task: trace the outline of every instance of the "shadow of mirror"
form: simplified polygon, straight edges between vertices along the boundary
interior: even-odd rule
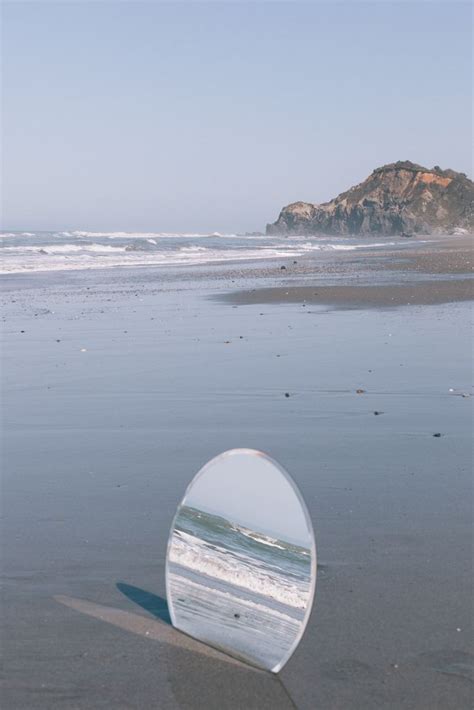
[[[159,677],[166,679],[157,696],[157,706],[179,706],[190,710],[232,708],[245,708],[251,710],[293,710],[295,706],[279,677],[262,670],[247,665],[184,634],[159,618],[152,618],[85,600],[56,594],[54,600],[74,611],[95,619],[100,623],[107,623],[121,630],[141,637],[150,643],[148,656],[155,671],[150,677],[150,686]],[[120,642],[126,649],[126,637]]]
[[[116,587],[121,593],[133,602],[154,616],[167,624],[171,624],[171,619],[166,599],[137,587],[123,582],[117,582]]]

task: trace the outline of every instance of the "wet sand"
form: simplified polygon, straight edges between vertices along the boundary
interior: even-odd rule
[[[2,642],[5,661],[1,705],[9,709],[176,708],[424,709],[457,710],[472,707],[472,440],[471,305],[466,302],[371,308],[303,307],[300,302],[226,303],[223,295],[260,288],[303,287],[316,271],[310,259],[280,272],[280,263],[200,270],[201,277],[184,270],[174,275],[156,269],[8,278],[3,280],[3,563]],[[177,505],[191,477],[205,461],[225,449],[238,446],[265,449],[291,472],[307,501],[317,538],[319,571],[314,611],[302,643],[279,677],[260,672],[200,645],[169,627],[165,596],[164,564],[168,531]],[[392,286],[418,279],[418,274],[371,265],[384,263],[383,255],[351,255],[327,263],[326,280],[372,278]]]
[[[427,281],[418,283],[392,284],[373,286],[327,286],[323,285],[312,286],[261,288],[233,293],[225,296],[225,300],[231,303],[240,305],[251,304],[291,303],[332,305],[347,308],[374,307],[391,307],[407,305],[425,305],[474,300],[474,281],[465,279],[446,281]]]
[[[280,267],[284,284],[277,286],[252,288],[218,295],[228,302],[240,305],[248,304],[289,303],[321,304],[345,308],[394,307],[409,305],[425,305],[474,300],[474,281],[472,277],[474,262],[474,238],[463,236],[449,239],[438,239],[428,243],[417,241],[407,244],[407,249],[364,250],[363,254],[341,254],[328,265],[324,261],[316,266],[310,261],[284,263]],[[286,279],[287,272],[291,280]]]

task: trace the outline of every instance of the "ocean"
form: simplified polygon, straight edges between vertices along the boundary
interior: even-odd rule
[[[261,667],[273,669],[287,660],[305,625],[306,610],[311,602],[311,548],[236,524],[220,516],[188,506],[182,506],[176,520],[169,549],[167,574],[169,599],[173,621],[178,628],[195,637]]]
[[[287,237],[227,234],[168,233],[65,231],[9,232],[0,232],[0,273],[24,273],[135,266],[174,265],[189,265],[301,256],[312,252],[325,251],[349,251],[359,249],[394,246],[398,243],[406,245],[406,240],[378,242],[368,238],[329,238],[301,236]]]

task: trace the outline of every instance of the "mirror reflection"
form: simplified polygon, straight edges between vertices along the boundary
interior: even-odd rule
[[[188,634],[247,662],[275,672],[281,669],[296,648],[308,620],[314,593],[316,573],[316,552],[312,528],[305,504],[290,477],[278,464],[261,452],[239,449],[226,452],[209,462],[196,476],[188,488],[174,520],[169,540],[166,569],[168,601],[173,625]]]

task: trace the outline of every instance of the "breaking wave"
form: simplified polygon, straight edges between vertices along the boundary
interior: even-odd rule
[[[122,231],[107,232],[75,230],[50,232],[4,232],[0,234],[0,253],[3,257],[0,273],[13,273],[125,267],[194,265],[291,258],[313,253],[345,251],[393,246],[399,242],[366,242],[349,238],[339,239],[311,238],[307,236],[277,237],[266,237],[262,235],[244,235],[213,233],[128,232]]]
[[[188,506],[182,506],[176,522],[169,554],[170,561],[192,571],[235,586],[296,609],[304,609],[307,605],[310,588],[311,562],[310,549],[231,522],[219,516]]]

